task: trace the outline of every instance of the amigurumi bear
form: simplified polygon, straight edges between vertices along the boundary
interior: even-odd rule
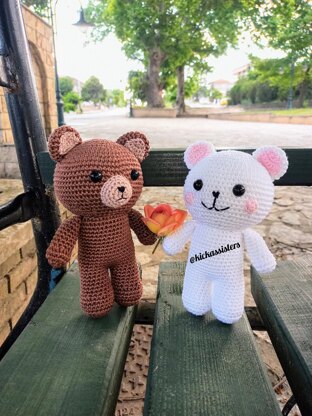
[[[49,263],[56,268],[63,266],[68,262],[75,244],[78,239],[78,261],[80,272],[80,300],[83,311],[93,317],[101,317],[109,312],[115,301],[121,306],[130,306],[138,303],[142,294],[142,288],[131,233],[131,228],[135,233],[142,244],[149,245],[155,243],[155,237],[143,223],[141,214],[132,208],[142,192],[143,178],[140,163],[147,157],[149,150],[149,143],[146,137],[138,132],[131,132],[123,135],[116,142],[100,139],[83,141],[76,130],[68,126],[64,126],[55,130],[49,138],[48,144],[51,157],[57,162],[54,177],[54,188],[59,201],[75,215],[61,224],[54,237],[46,253]]]
[[[184,201],[194,220],[185,223],[177,232],[165,238],[163,245],[164,250],[171,255],[181,252],[186,242],[191,240],[183,287],[182,300],[185,308],[194,315],[203,315],[211,310],[217,319],[228,324],[238,321],[243,314],[244,306],[244,288],[243,259],[245,247],[253,265],[260,273],[272,272],[276,266],[276,262],[261,236],[249,227],[261,222],[269,212],[273,204],[274,192],[273,181],[284,175],[288,167],[288,161],[284,151],[274,146],[265,146],[258,149],[251,155],[243,152],[231,150],[216,152],[212,144],[202,141],[189,146],[184,154],[185,163],[190,170],[186,178],[184,188]]]

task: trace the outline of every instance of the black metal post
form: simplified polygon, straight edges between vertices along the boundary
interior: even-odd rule
[[[23,21],[20,0],[1,0],[0,5],[0,52],[1,56],[0,75],[0,80],[5,80],[6,85],[5,96],[14,137],[15,145],[25,191],[33,193],[36,203],[35,216],[32,221],[38,256],[38,282],[35,292],[27,309],[0,350],[0,358],[4,355],[44,300],[48,294],[51,268],[45,257],[46,250],[60,222],[60,217],[53,191],[45,188],[41,180],[36,158],[37,153],[47,150],[47,145],[34,77],[32,73],[30,55]]]
[[[64,105],[61,94],[60,87],[58,72],[57,65],[56,51],[55,40],[56,31],[55,30],[55,20],[54,22],[55,12],[54,13],[53,10],[52,0],[50,0],[49,4],[50,12],[50,20],[52,28],[52,34],[54,58],[55,77],[55,81],[56,103],[57,107],[58,125],[59,127],[64,125],[66,124],[64,118]]]
[[[293,58],[292,57],[291,63],[290,80],[290,85],[288,97],[287,104],[287,109],[292,109],[293,107],[293,89],[294,71],[295,67]]]
[[[59,127],[64,125],[66,124],[64,118],[64,105],[61,94],[60,89],[59,78],[58,74],[56,56],[54,60],[55,70],[55,77],[56,97],[57,112],[58,118],[58,125]]]

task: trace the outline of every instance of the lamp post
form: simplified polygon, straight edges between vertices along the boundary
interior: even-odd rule
[[[287,109],[292,109],[293,107],[293,89],[294,71],[295,67],[294,60],[295,59],[291,58],[290,76],[290,86],[287,101]]]
[[[55,40],[56,31],[55,20],[55,8],[58,1],[58,0],[55,1],[54,6],[54,11],[53,9],[52,0],[50,0],[49,4],[50,10],[50,19],[52,28],[52,32],[54,59],[55,77],[55,81],[56,103],[57,109],[58,125],[59,127],[65,125],[64,114],[64,105],[61,94],[60,87],[58,72],[57,67],[56,51]]]

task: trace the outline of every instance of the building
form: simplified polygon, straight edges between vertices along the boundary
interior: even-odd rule
[[[220,79],[213,81],[208,84],[210,89],[210,90],[215,89],[221,92],[223,97],[226,97],[233,84],[229,81],[224,79]]]
[[[237,80],[242,77],[246,76],[251,69],[251,63],[248,63],[244,65],[237,68],[233,71],[233,73],[236,79]]]

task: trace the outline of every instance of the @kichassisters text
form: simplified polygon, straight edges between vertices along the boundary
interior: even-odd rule
[[[204,253],[195,254],[194,256],[190,257],[190,262],[193,264],[195,262],[221,254],[237,249],[238,249],[242,246],[237,242],[238,243],[230,244],[225,245],[227,246],[222,246],[216,250],[208,251],[206,249]]]

